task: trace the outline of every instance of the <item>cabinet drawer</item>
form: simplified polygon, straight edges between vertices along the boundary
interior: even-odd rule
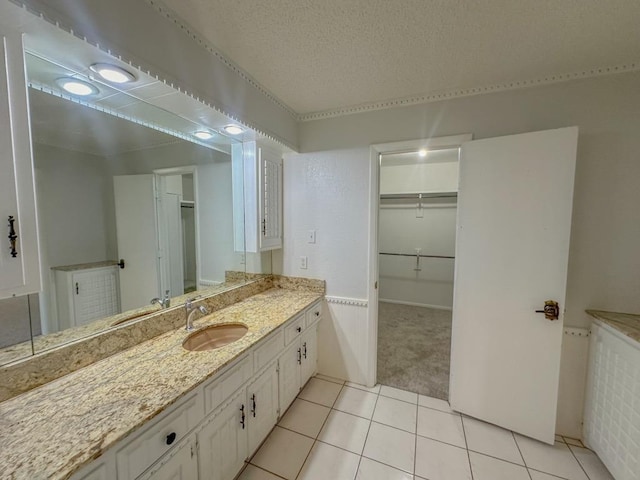
[[[205,411],[207,414],[211,412],[219,406],[247,381],[248,381],[253,374],[253,363],[250,356],[246,356],[220,376],[221,377],[212,383],[204,387],[205,405]]]
[[[137,477],[183,438],[188,432],[199,424],[204,417],[200,395],[195,395],[179,406],[172,412],[167,414],[157,422],[138,435],[130,443],[116,452],[117,475],[119,480],[131,480]]]
[[[257,347],[254,353],[254,371],[259,372],[264,367],[273,359],[280,354],[284,347],[284,334],[281,329],[273,334],[261,345]]]
[[[322,317],[322,301],[320,301],[310,307],[306,312],[306,326],[310,326],[315,321]]]
[[[285,345],[289,344],[300,336],[305,327],[305,317],[303,313],[290,322],[285,328],[284,334],[285,336]]]

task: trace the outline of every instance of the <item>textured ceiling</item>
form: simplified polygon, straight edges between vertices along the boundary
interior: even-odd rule
[[[414,97],[428,98],[440,94],[472,94],[474,89],[492,91],[517,85],[529,85],[604,73],[640,68],[640,0],[271,0],[263,2],[244,0],[161,0],[164,4],[185,24],[252,77],[263,87],[299,114],[332,110],[364,104]]]

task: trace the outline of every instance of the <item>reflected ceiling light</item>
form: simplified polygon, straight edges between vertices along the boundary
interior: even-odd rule
[[[418,151],[418,155],[423,158],[427,156],[427,151],[426,149],[422,149]]]
[[[243,128],[239,126],[234,124],[231,124],[224,127],[223,128],[227,133],[232,135],[236,135],[240,134],[244,132]]]
[[[120,67],[105,63],[97,63],[90,66],[91,70],[99,75],[104,79],[110,82],[120,84],[134,81],[136,78],[132,73]]]
[[[85,81],[70,77],[63,77],[56,80],[56,82],[61,88],[70,93],[74,95],[82,96],[95,95],[100,91],[93,85]]]
[[[204,140],[208,140],[212,138],[213,136],[213,134],[211,132],[203,130],[199,131],[196,131],[193,135],[199,139]]]

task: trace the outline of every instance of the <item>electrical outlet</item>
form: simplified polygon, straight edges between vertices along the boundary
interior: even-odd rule
[[[308,256],[301,256],[300,259],[300,268],[303,269],[307,269]]]
[[[316,242],[316,231],[314,230],[309,230],[308,233],[308,243],[311,244],[315,244]]]
[[[240,263],[241,265],[245,265],[246,263],[246,257],[245,253],[240,253],[239,255],[240,259]]]

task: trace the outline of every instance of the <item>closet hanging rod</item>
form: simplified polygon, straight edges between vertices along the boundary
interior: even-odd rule
[[[448,192],[446,193],[418,193],[396,194],[380,194],[380,199],[419,199],[442,198],[457,198],[457,192]]]
[[[455,259],[455,256],[428,255],[418,254],[414,254],[390,253],[380,252],[378,253],[381,255],[398,256],[402,256],[416,258],[416,257],[425,258],[436,258],[451,259]]]

